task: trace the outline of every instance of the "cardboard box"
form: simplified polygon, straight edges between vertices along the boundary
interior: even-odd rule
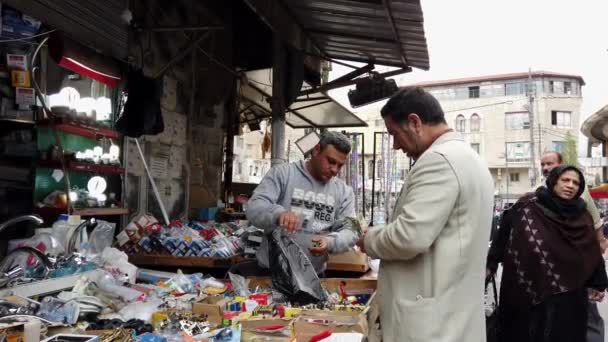
[[[298,341],[308,341],[314,336],[328,330],[335,333],[360,333],[367,337],[368,331],[368,324],[366,312],[361,313],[351,312],[333,312],[325,311],[312,310],[304,311],[294,322],[294,333]]]
[[[214,324],[221,325],[223,319],[224,309],[229,300],[222,296],[211,296],[204,299],[198,302],[193,304],[192,308],[192,312],[196,314],[206,314],[208,317],[208,321]]]
[[[328,261],[327,270],[332,271],[344,271],[366,273],[369,269],[368,258],[366,254],[359,251],[353,250],[348,251],[340,254],[330,255]]]

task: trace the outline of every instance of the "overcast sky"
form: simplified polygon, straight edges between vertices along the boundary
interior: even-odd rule
[[[526,72],[528,68],[581,75],[587,84],[583,89],[584,100],[582,114],[583,119],[608,104],[608,0],[511,0],[507,1],[485,0],[421,0],[424,13],[425,27],[431,67],[429,71],[416,71],[396,78],[399,85],[426,80],[435,80],[516,72]],[[338,67],[332,76],[348,71]],[[343,91],[340,97],[345,98]]]

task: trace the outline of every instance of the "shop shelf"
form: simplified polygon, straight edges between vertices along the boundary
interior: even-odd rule
[[[121,136],[119,133],[109,128],[94,126],[88,124],[88,123],[63,119],[58,119],[56,120],[43,120],[36,123],[40,126],[45,127],[52,127],[60,131],[92,139],[98,139],[106,137],[106,138],[117,139]]]
[[[247,259],[242,256],[235,256],[228,258],[200,257],[184,257],[169,255],[162,255],[134,254],[129,256],[129,261],[136,266],[145,266],[149,267],[158,266],[185,267],[221,268],[229,268],[233,265],[237,264],[246,260],[253,260]],[[341,271],[357,273],[366,273],[369,269],[369,265],[355,265],[343,262],[329,262],[327,266],[327,271]]]
[[[67,168],[69,171],[82,172],[88,172],[100,174],[124,174],[126,170],[122,167],[114,165],[107,165],[87,163],[80,162],[74,161],[67,161]],[[38,162],[38,166],[46,168],[61,169],[61,163],[59,162],[42,160]]]
[[[74,215],[87,216],[111,216],[124,215],[128,215],[130,211],[126,208],[122,208],[118,207],[119,208],[76,208],[72,211]]]
[[[116,207],[118,208],[73,208],[73,215],[88,216],[113,216],[128,215],[130,211],[126,208]],[[60,208],[43,207],[41,208],[35,208],[33,211],[43,217],[55,217],[59,215],[67,212],[67,210]]]
[[[16,129],[27,129],[32,128],[35,126],[35,122],[31,120],[18,119],[6,118],[0,118],[0,129],[4,130],[7,129],[13,130]]]

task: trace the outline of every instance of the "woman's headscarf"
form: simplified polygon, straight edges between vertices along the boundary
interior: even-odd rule
[[[573,166],[566,165],[564,166],[558,166],[551,171],[546,181],[546,187],[539,188],[536,192],[537,197],[541,205],[553,212],[556,215],[562,219],[567,220],[575,219],[581,216],[586,210],[586,205],[584,201],[581,197],[586,185],[585,184],[584,176],[580,170]],[[560,177],[567,171],[573,171],[577,173],[579,177],[579,188],[573,199],[564,199],[558,196],[555,192],[555,187],[557,184]]]

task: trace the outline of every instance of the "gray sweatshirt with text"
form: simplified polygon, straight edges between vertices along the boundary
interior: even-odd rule
[[[306,252],[318,273],[323,272],[326,266],[327,256],[317,257],[310,255],[309,249],[313,235],[324,235],[329,238],[329,253],[338,253],[343,252],[354,246],[359,236],[354,232],[349,224],[341,226],[340,231],[332,231],[332,225],[336,222],[348,217],[355,217],[354,198],[352,188],[346,185],[344,181],[335,177],[325,184],[312,177],[305,166],[305,160],[276,166],[270,169],[256,189],[248,202],[246,215],[250,223],[256,227],[264,229],[267,236],[275,229],[280,229],[277,224],[277,220],[280,214],[286,211],[295,212],[299,217],[298,231],[293,235],[294,241]],[[260,266],[268,268],[268,243],[265,238],[257,254],[258,262]]]

